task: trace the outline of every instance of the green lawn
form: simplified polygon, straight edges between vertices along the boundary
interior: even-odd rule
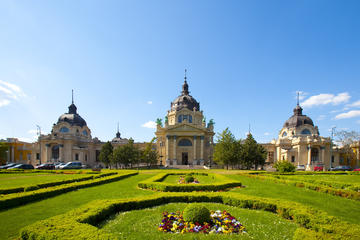
[[[63,174],[41,173],[33,173],[21,174],[17,173],[15,174],[0,174],[0,188],[2,189],[6,188],[25,187],[30,185],[34,185],[42,183],[46,183],[64,180],[77,179],[77,178],[88,177],[93,176],[89,174]]]
[[[110,183],[69,192],[47,199],[25,205],[5,211],[0,211],[0,239],[13,239],[17,237],[21,228],[37,221],[67,212],[96,199],[111,199],[128,198],[156,194],[157,192],[137,188],[137,183],[165,171],[157,170],[142,171],[138,175]],[[322,210],[333,216],[352,223],[359,224],[360,220],[360,201],[351,200],[293,186],[278,184],[268,180],[261,180],[239,175],[240,171],[232,171],[218,170],[218,172],[243,183],[246,188],[237,188],[230,191],[256,196],[274,198],[297,202]],[[149,234],[151,239],[181,238],[181,236],[170,235],[155,231],[151,226],[157,225],[161,217],[160,213],[166,209],[184,208],[185,204],[177,203],[132,212],[122,213],[105,225],[103,229],[112,229],[117,233],[132,231],[131,238],[143,238],[144,234]],[[238,216],[249,231],[249,235],[255,239],[273,239],[281,239],[280,235],[290,239],[297,226],[268,212],[244,210],[226,206],[234,215]],[[0,186],[4,186],[3,182],[9,181],[13,184],[18,184],[26,179],[37,179],[41,182],[46,181],[48,174],[0,174]],[[354,176],[341,175],[337,176],[318,175],[314,176],[300,176],[302,177],[319,178],[329,177],[333,179],[340,176],[339,181],[356,181]],[[197,175],[201,183],[212,181],[209,177]],[[58,174],[50,176],[61,177],[79,177],[83,174],[66,175]],[[165,180],[177,183],[179,176],[173,175]],[[196,239],[200,236],[191,234],[185,238]],[[214,204],[218,208],[223,209],[224,205]],[[211,174],[217,171],[211,169]],[[116,221],[125,223],[120,225]],[[134,224],[137,220],[141,224]],[[289,233],[283,233],[284,229]]]
[[[93,200],[100,199],[107,199],[130,198],[145,195],[155,194],[153,191],[137,189],[137,182],[153,176],[155,174],[141,174],[115,182],[94,187],[87,188],[63,194],[52,198],[32,203],[5,211],[0,211],[0,217],[1,221],[0,228],[0,239],[13,239],[19,235],[19,229],[36,221],[48,218],[53,216],[58,215],[78,207]]]
[[[211,184],[216,182],[216,178],[214,176],[214,178],[210,175],[211,176],[199,175],[193,175],[194,178],[198,180],[200,184]],[[164,182],[173,184],[177,184],[179,180],[181,175],[169,175],[162,181]]]
[[[247,233],[226,235],[224,234],[198,234],[194,233],[178,234],[165,233],[157,230],[158,225],[161,223],[162,217],[162,212],[166,211],[170,212],[181,211],[186,207],[187,203],[172,203],[152,208],[119,213],[101,225],[102,229],[117,236],[121,239],[206,239],[255,239],[264,240],[262,239],[272,240],[291,239],[295,231],[298,226],[290,221],[285,220],[274,214],[268,212],[243,209],[220,204],[208,203],[203,203],[209,210],[226,210],[239,220],[246,228]]]
[[[339,218],[349,222],[358,224],[360,221],[360,201],[351,200],[340,197],[318,192],[311,190],[283,184],[275,183],[269,180],[262,180],[239,175],[226,175],[230,178],[240,181],[246,187],[233,189],[232,191],[256,196],[283,199],[300,203],[322,210],[333,216],[339,217]]]

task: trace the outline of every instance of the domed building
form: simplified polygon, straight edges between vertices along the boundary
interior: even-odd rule
[[[92,166],[96,165],[97,157],[100,152],[102,144],[97,138],[92,138],[91,131],[88,127],[86,122],[78,113],[72,97],[72,103],[68,108],[68,112],[61,115],[58,119],[57,123],[53,125],[50,135],[40,135],[36,149],[37,155],[36,159],[38,164],[40,159],[39,155],[41,154],[41,163],[50,162],[60,162],[79,161],[87,165]]]
[[[330,168],[330,138],[321,137],[317,126],[315,126],[311,118],[303,114],[299,101],[293,111],[293,115],[284,123],[283,127],[280,131],[277,139],[268,144],[262,144],[267,149],[268,153],[267,163],[273,163],[280,160],[285,160],[289,161],[295,165],[304,165],[307,170],[312,170],[316,166],[322,166],[326,169]],[[333,166],[337,163],[333,162]]]
[[[190,94],[185,71],[184,83],[182,87],[181,95],[176,98],[170,105],[170,109],[165,117],[164,126],[159,118],[157,122],[157,129],[155,133],[157,140],[157,148],[159,156],[159,163],[166,166],[187,165],[204,165],[208,164],[212,153],[212,146],[214,133],[213,128],[214,123],[211,119],[207,125],[203,113],[200,109],[200,105],[195,98],[190,95]]]

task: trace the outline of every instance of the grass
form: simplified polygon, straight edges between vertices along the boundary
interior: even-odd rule
[[[199,175],[193,175],[194,178],[198,180],[200,184],[211,184],[216,183],[216,178],[211,176]],[[177,184],[179,180],[181,175],[169,175],[161,182],[164,182],[173,184]]]
[[[293,186],[289,186],[284,184],[278,184],[268,180],[261,180],[240,175],[228,175],[228,177],[239,181],[246,187],[244,188],[237,188],[230,191],[232,191],[255,196],[264,197],[283,199],[300,203],[325,211],[330,215],[338,217],[343,220],[357,224],[360,222],[360,202],[339,197],[306,189]]]
[[[75,179],[83,177],[88,177],[92,175],[86,174],[63,174],[41,173],[33,173],[21,174],[17,173],[15,174],[0,174],[0,181],[1,183],[0,188],[4,189],[5,188],[25,187],[30,185],[34,185],[42,183],[47,183],[57,181]]]
[[[45,219],[71,210],[96,199],[110,199],[129,198],[153,194],[155,193],[153,191],[137,189],[137,182],[153,176],[153,174],[141,174],[115,182],[94,187],[79,190],[63,194],[52,198],[32,203],[19,207],[5,211],[0,211],[0,217],[1,221],[0,228],[0,239],[13,239],[17,237],[21,228],[39,220]]]
[[[179,234],[164,233],[157,230],[157,228],[162,219],[162,212],[167,211],[172,212],[181,211],[186,207],[187,203],[172,203],[157,207],[120,213],[116,215],[107,221],[101,224],[102,229],[108,232],[116,235],[121,239],[275,239],[291,239],[295,231],[298,226],[292,222],[282,219],[274,214],[263,211],[248,210],[229,206],[221,204],[209,203],[204,203],[202,204],[211,210],[226,210],[238,219],[246,228],[247,233],[226,235],[222,235],[218,234],[214,235],[196,234],[193,233]]]

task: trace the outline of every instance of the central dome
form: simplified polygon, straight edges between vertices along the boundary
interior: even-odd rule
[[[77,108],[73,102],[69,107],[69,112],[61,115],[58,120],[58,124],[62,122],[66,122],[70,124],[72,126],[78,126],[82,127],[87,125],[85,120],[77,113]]]
[[[178,111],[184,108],[186,108],[192,111],[193,111],[195,107],[196,112],[200,110],[200,105],[190,94],[189,96],[188,85],[186,80],[186,76],[185,79],[184,83],[182,87],[182,91],[180,96],[175,99],[171,104],[171,110],[174,111]]]
[[[283,127],[291,128],[294,127],[298,127],[302,125],[307,124],[313,126],[314,126],[314,124],[311,118],[307,116],[302,114],[302,110],[303,110],[298,104],[294,109],[294,114],[285,122]]]

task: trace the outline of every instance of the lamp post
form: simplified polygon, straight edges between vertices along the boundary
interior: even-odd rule
[[[334,127],[336,126],[332,127],[331,131],[331,135],[330,148],[330,169],[332,168],[332,164],[333,152],[333,140],[334,134],[336,127]]]
[[[38,143],[39,141],[40,150],[39,159],[39,163],[41,166],[41,140],[40,142],[41,138],[41,127],[39,125],[35,125],[37,126],[37,133],[39,136]]]

